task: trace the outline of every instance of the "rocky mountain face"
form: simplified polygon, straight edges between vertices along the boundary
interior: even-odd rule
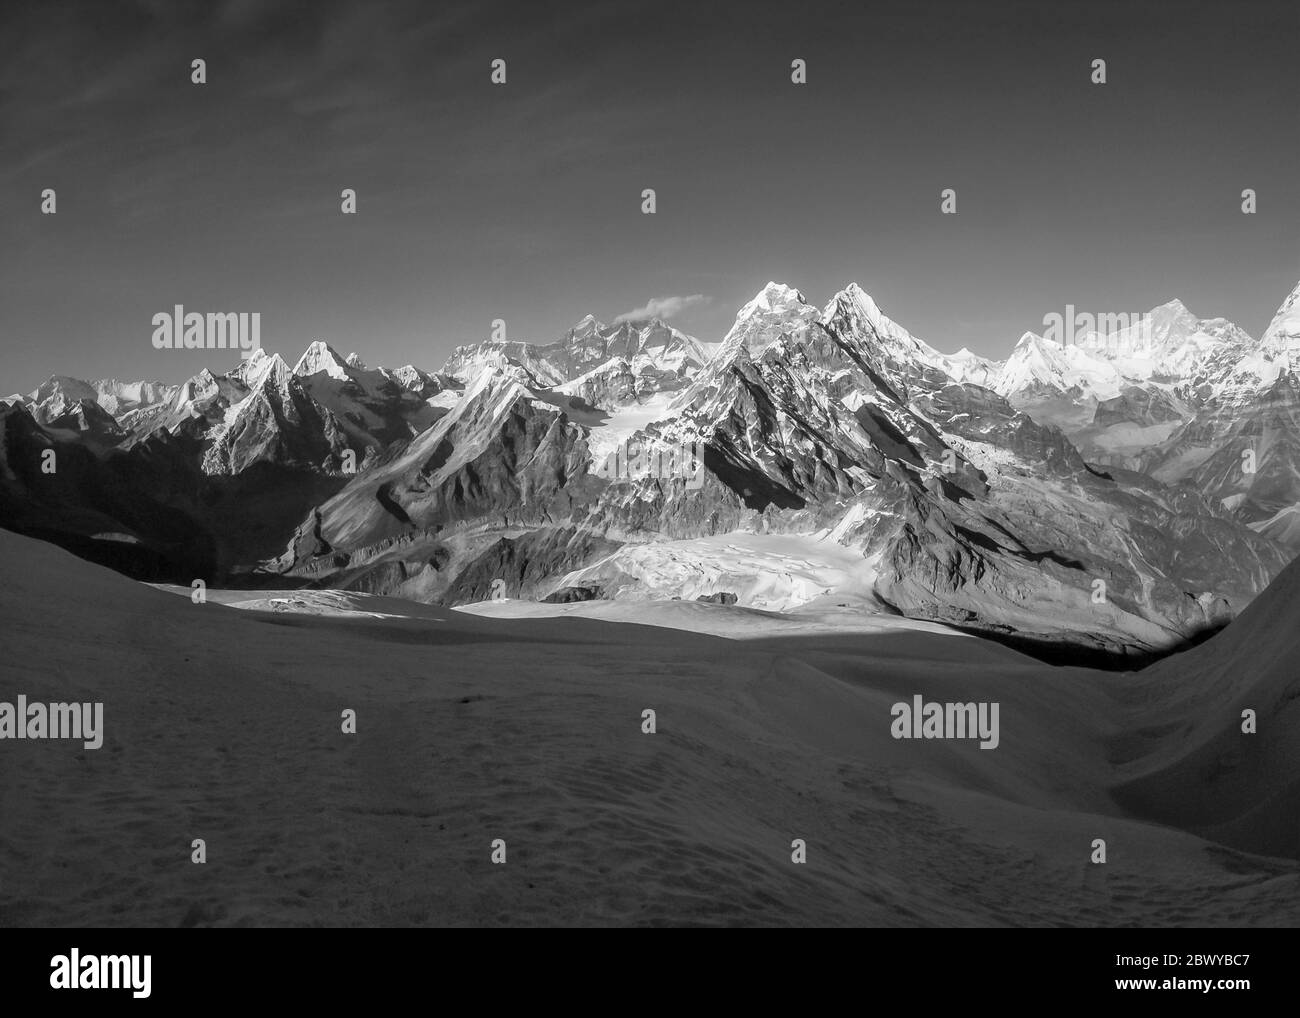
[[[1051,641],[1064,638],[1111,650],[1160,648],[1220,623],[1257,593],[1288,559],[1283,548],[1234,521],[1226,510],[1133,471],[1091,467],[1063,431],[1019,412],[999,393],[974,383],[997,367],[972,357],[944,356],[887,318],[860,288],[850,285],[819,311],[792,288],[773,283],[742,308],[732,329],[709,356],[680,363],[667,390],[657,387],[659,365],[640,362],[588,320],[557,345],[532,349],[482,345],[457,351],[443,371],[473,376],[453,410],[396,456],[374,464],[307,517],[273,568],[298,581],[389,592],[452,603],[496,596],[537,597],[580,586],[618,598],[687,596],[664,558],[690,572],[695,541],[729,534],[805,536],[860,555],[854,578],[877,609]],[[621,448],[650,469],[603,470],[605,450]]]
[[[743,307],[723,340],[707,345],[658,320],[605,325],[588,316],[551,345],[491,341],[457,348],[440,371],[376,368],[314,342],[294,365],[260,351],[222,376],[205,370],[182,385],[86,383],[59,377],[3,409],[5,465],[0,482],[0,523],[35,534],[149,578],[244,577],[237,582],[338,587],[450,604],[502,597],[547,598],[580,589],[619,599],[733,596],[743,605],[789,607],[826,602],[960,625],[991,634],[1133,654],[1161,650],[1219,625],[1251,600],[1288,561],[1292,436],[1294,299],[1258,347],[1230,323],[1197,319],[1176,301],[1157,310],[1142,334],[1093,336],[1074,346],[1027,335],[1005,363],[938,351],[893,321],[854,283],[817,309],[796,288],[772,282]],[[59,449],[59,473],[39,474],[41,450]],[[1242,488],[1240,470],[1249,446],[1253,481]]]
[[[368,371],[357,357],[344,363],[326,344],[313,343],[293,370],[278,355],[259,352],[220,376],[206,369],[178,387],[152,382],[83,382],[57,375],[26,397],[10,397],[0,408],[5,423],[0,522],[11,529],[42,537],[136,577],[190,583],[192,578],[228,582],[279,551],[303,514],[390,447],[427,429],[457,397],[456,380],[429,375],[413,367]]]

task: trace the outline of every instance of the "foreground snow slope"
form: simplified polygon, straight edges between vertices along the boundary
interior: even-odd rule
[[[1300,920],[1300,863],[1248,855],[1125,813],[1106,790],[1119,778],[1114,749],[1169,724],[1199,698],[1213,706],[1216,670],[1190,672],[1195,689],[1154,685],[1141,701],[1123,695],[1133,677],[1049,668],[985,641],[920,632],[783,634],[738,639],[576,618],[504,620],[427,607],[422,618],[342,618],[237,610],[141,586],[44,544],[0,531],[7,580],[0,588],[2,697],[104,702],[104,748],[31,740],[0,743],[0,854],[13,878],[0,883],[0,920],[7,925],[520,924],[1294,924]],[[971,743],[890,739],[890,704],[912,697],[1001,702],[1001,745],[988,752]],[[1194,803],[1206,776],[1177,765],[1160,772],[1161,795]],[[1273,796],[1294,771],[1257,775],[1252,796]],[[1200,739],[1199,729],[1165,735],[1173,762]],[[1107,839],[1110,863],[1089,865],[1092,839]],[[806,839],[808,865],[790,864],[791,839]],[[507,840],[508,865],[489,863],[492,839]],[[207,865],[190,864],[191,839],[206,839]],[[340,711],[357,710],[357,734],[340,734]],[[657,710],[657,734],[641,734],[641,711]],[[1218,662],[1216,640],[1198,661]]]
[[[1128,694],[1133,719],[1147,714],[1150,703],[1161,702],[1164,724],[1148,727],[1136,726],[1121,750],[1123,781],[1118,790],[1119,800],[1140,813],[1170,824],[1201,830],[1211,836],[1263,853],[1300,857],[1300,674],[1295,663],[1300,643],[1295,622],[1300,612],[1300,563],[1293,562],[1233,624],[1202,647],[1168,659],[1141,674]],[[1255,734],[1243,733],[1244,711],[1253,711]]]

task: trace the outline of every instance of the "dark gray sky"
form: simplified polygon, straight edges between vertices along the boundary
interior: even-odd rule
[[[588,311],[607,321],[657,298],[702,294],[672,321],[706,341],[720,338],[740,306],[770,279],[791,282],[817,304],[857,280],[892,317],[939,348],[1002,356],[1050,310],[1142,311],[1177,295],[1201,316],[1225,315],[1257,336],[1300,275],[1300,4],[1152,2],[691,2],[508,3],[150,2],[5,3],[0,25],[0,394],[31,389],[51,373],[174,380],[237,362],[225,354],[153,350],[150,317],[180,302],[193,311],[262,311],[262,344],[292,360],[316,337],[377,363],[438,367],[455,344],[486,338],[492,318],[507,319],[510,338],[548,342]],[[341,188],[358,190],[359,215],[339,213]],[[790,60],[808,60],[808,85],[790,84]],[[939,193],[957,189],[958,215],[939,214]],[[1240,191],[1257,189],[1259,214],[1241,215]],[[39,214],[39,193],[57,189],[58,214]],[[641,189],[657,190],[658,214],[640,214]],[[1090,84],[1090,61],[1107,60],[1108,84]],[[208,84],[189,83],[195,56],[208,61]],[[490,84],[490,61],[507,60],[507,85]]]

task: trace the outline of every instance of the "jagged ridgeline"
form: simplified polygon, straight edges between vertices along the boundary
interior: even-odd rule
[[[721,342],[703,343],[658,320],[603,325],[589,316],[551,345],[487,342],[458,348],[439,372],[378,368],[314,342],[294,367],[260,351],[223,376],[205,371],[181,386],[58,378],[0,408],[4,431],[0,522],[143,578],[245,585],[338,587],[452,605],[500,597],[541,599],[580,589],[620,600],[734,596],[742,606],[783,609],[822,605],[901,614],[1020,637],[1141,653],[1169,647],[1219,624],[1246,605],[1287,563],[1300,533],[1291,352],[1300,342],[1293,292],[1259,344],[1223,320],[1198,320],[1177,301],[1154,310],[1139,343],[1122,331],[1073,343],[1027,334],[1005,363],[937,351],[892,321],[854,284],[817,309],[792,287],[771,283],[743,308]],[[59,469],[42,471],[48,449]]]

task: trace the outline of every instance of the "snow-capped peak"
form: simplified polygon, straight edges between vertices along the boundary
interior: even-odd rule
[[[836,297],[842,297],[861,309],[866,313],[874,317],[881,317],[881,312],[874,299],[855,281],[849,283]]]
[[[413,391],[417,391],[433,382],[431,376],[412,365],[408,364],[396,369],[381,369],[382,373],[393,379],[404,388]]]
[[[925,367],[948,371],[950,360],[886,316],[870,296],[855,281],[837,293],[828,303],[821,316],[821,322],[844,338],[853,340],[874,360],[891,364],[893,368],[907,373]]]
[[[1128,385],[1169,385],[1198,380],[1218,381],[1233,373],[1253,355],[1262,360],[1246,332],[1224,319],[1199,319],[1181,300],[1172,299],[1143,314],[1074,314],[1070,305],[1046,338],[1026,333],[1017,344],[993,387],[1016,403],[1016,395],[1029,388],[1066,390],[1077,386],[1088,398],[1109,399]],[[1243,375],[1253,378],[1262,373],[1249,365]]]
[[[1199,356],[1204,342],[1195,343],[1192,351],[1184,351],[1189,339],[1197,332],[1199,320],[1179,299],[1173,299],[1142,315],[1124,315],[1121,326],[1104,332],[1094,331],[1083,338],[1080,345],[1102,352],[1112,360],[1139,359],[1158,363],[1180,354],[1177,359],[1184,362]],[[1144,376],[1153,372],[1139,368],[1129,373]],[[1181,371],[1187,364],[1181,363],[1170,367],[1171,371]],[[1098,327],[1102,326],[1102,316],[1098,316]]]
[[[57,416],[69,408],[86,400],[96,403],[112,417],[140,408],[165,403],[172,399],[176,386],[154,381],[121,382],[115,379],[101,379],[89,382],[65,376],[53,375],[25,399],[34,409],[39,419]]]
[[[970,383],[990,388],[994,385],[1002,366],[1001,362],[994,361],[976,354],[964,346],[955,353],[943,356],[943,368],[954,381],[961,383]]]
[[[1170,317],[1189,316],[1195,321],[1195,316],[1179,298],[1174,298],[1151,309],[1150,313],[1153,317],[1159,315]]]
[[[179,411],[185,408],[187,404],[204,397],[216,391],[218,387],[218,381],[209,369],[205,367],[179,387],[172,405],[174,410]]]
[[[1273,355],[1293,352],[1300,348],[1300,284],[1297,284],[1280,306],[1266,330],[1260,344],[1261,351]]]
[[[1075,388],[1099,399],[1108,399],[1118,394],[1121,380],[1119,372],[1105,358],[1078,344],[1065,345],[1027,331],[1017,343],[992,385],[995,390],[1005,396],[1033,389],[1064,391]]]
[[[294,374],[278,352],[269,356],[255,357],[248,359],[249,370],[244,382],[250,390],[256,391],[268,383],[282,388]]]
[[[84,398],[94,399],[98,393],[86,382],[66,376],[51,375],[49,379],[28,395],[27,400],[35,404],[42,404],[53,398],[61,398],[70,404]]]
[[[732,327],[724,338],[717,355],[724,358],[742,346],[755,353],[788,334],[792,334],[807,327],[818,315],[817,309],[808,304],[800,291],[787,285],[773,281],[768,283],[758,294],[741,308]]]
[[[254,377],[262,370],[265,363],[269,358],[263,348],[257,347],[252,351],[251,355],[241,361],[229,375],[248,387],[250,379]]]
[[[803,293],[787,284],[769,281],[761,291],[745,307],[765,311],[782,310],[807,304]]]
[[[324,372],[333,378],[343,380],[349,377],[348,368],[342,358],[325,342],[318,340],[311,343],[293,369],[292,374],[300,377],[309,376]]]
[[[910,334],[884,315],[872,297],[855,282],[851,282],[834,296],[828,303],[822,314],[822,321],[828,324],[838,319],[846,323],[853,322],[864,323],[880,336],[901,339],[914,343],[918,342]]]
[[[351,367],[358,370],[366,370],[366,365],[358,353],[354,351],[348,355],[345,362],[347,366]]]

